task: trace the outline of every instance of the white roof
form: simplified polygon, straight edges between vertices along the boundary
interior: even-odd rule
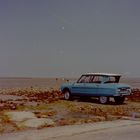
[[[111,76],[121,76],[121,74],[108,73],[86,73],[82,75],[98,75]]]

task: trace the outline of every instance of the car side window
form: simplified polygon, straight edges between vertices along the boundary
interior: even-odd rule
[[[118,83],[118,81],[117,77],[113,76],[112,76],[105,78],[105,82],[103,83]]]
[[[93,80],[92,78],[92,83],[101,83],[103,78],[100,76],[94,76]]]

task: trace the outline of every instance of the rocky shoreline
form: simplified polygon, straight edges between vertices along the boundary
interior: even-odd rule
[[[65,125],[78,124],[89,123],[101,121],[107,121],[121,119],[136,118],[140,118],[140,89],[132,89],[132,95],[128,97],[123,105],[115,105],[112,101],[107,105],[102,105],[98,104],[97,100],[94,99],[86,101],[82,101],[76,98],[74,101],[64,101],[62,98],[62,93],[58,90],[52,90],[54,89],[49,90],[44,88],[36,88],[30,87],[32,88],[26,88],[18,89],[20,88],[10,89],[0,89],[0,123],[1,121],[0,129],[0,133],[3,133],[19,131],[24,131],[30,129],[41,129],[47,127],[52,127]]]

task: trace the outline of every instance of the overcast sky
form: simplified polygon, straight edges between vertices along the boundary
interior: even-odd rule
[[[140,76],[140,0],[0,0],[0,77],[10,76],[43,77],[71,77],[78,76],[83,73],[88,72],[102,72],[121,73],[130,76]]]

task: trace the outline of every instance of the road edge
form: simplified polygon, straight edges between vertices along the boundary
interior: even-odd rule
[[[0,135],[0,140],[6,140],[4,139],[11,140],[39,140],[50,139],[59,137],[75,135],[79,134],[84,133],[95,131],[95,132],[98,131],[106,129],[108,129],[120,127],[124,127],[132,125],[140,125],[140,121],[132,120],[118,120],[114,121],[111,121],[101,122],[86,124],[77,125],[63,126],[57,127],[47,128],[40,130],[31,130],[24,132],[19,132],[8,134],[4,134]]]

